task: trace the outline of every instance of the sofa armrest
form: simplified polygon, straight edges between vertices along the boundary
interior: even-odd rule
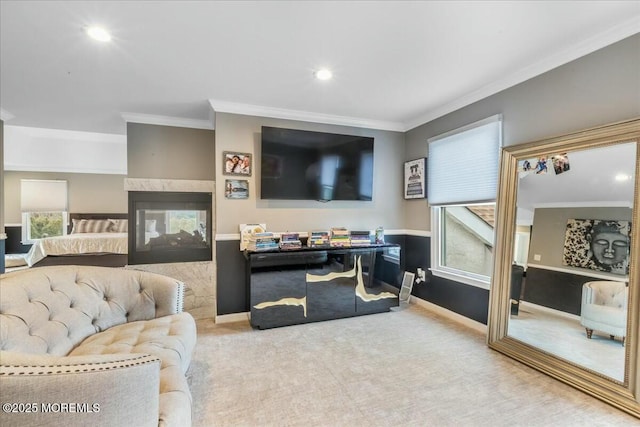
[[[154,301],[155,305],[155,317],[161,317],[173,314],[181,313],[183,309],[184,283],[171,277],[149,272],[144,272],[140,271],[138,279],[141,287],[146,295]],[[133,316],[129,316],[128,321],[143,320],[148,320],[143,317],[138,319]]]
[[[23,426],[48,425],[75,426],[113,426],[117,425],[158,426],[159,400],[160,362],[157,357],[139,354],[125,354],[70,356],[61,357],[0,351],[0,389],[2,393],[2,410],[0,414],[0,425]]]
[[[589,304],[592,304],[594,299],[593,293],[594,291],[589,282],[583,284],[582,289],[582,307],[584,307]]]

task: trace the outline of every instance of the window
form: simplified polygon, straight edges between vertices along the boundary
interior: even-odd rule
[[[22,237],[23,243],[33,243],[34,240],[48,237],[52,237],[66,235],[67,225],[67,217],[66,212],[32,212],[30,213],[23,213],[23,233]]]
[[[436,275],[461,282],[487,288],[490,280],[493,263],[494,231],[494,204],[485,204],[483,205],[463,205],[435,207],[432,217],[434,221],[432,232],[432,254],[435,255],[432,260],[432,271]]]
[[[21,181],[22,236],[22,242],[26,244],[33,243],[34,240],[49,237],[67,235],[67,181],[53,180],[34,180],[26,179]]]
[[[429,139],[428,170],[428,186],[429,202],[432,207],[432,228],[431,269],[434,275],[488,289],[492,272],[493,260],[495,214],[495,202],[501,142],[501,116],[497,115],[436,137]]]

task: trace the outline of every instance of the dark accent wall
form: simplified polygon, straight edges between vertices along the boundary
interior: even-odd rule
[[[576,315],[580,315],[581,309],[582,285],[587,282],[591,281],[604,280],[599,278],[573,274],[564,272],[543,269],[530,266],[527,270],[524,283],[523,296],[524,301],[572,314]]]
[[[186,180],[215,180],[215,134],[213,130],[197,129],[134,123],[127,123],[127,173],[129,178],[181,179]]]
[[[239,240],[228,240],[223,241],[216,241],[217,284],[217,315],[222,315],[234,313],[249,312],[249,293],[247,288],[246,271],[246,260],[239,248]]]
[[[5,248],[7,254],[27,253],[30,249],[32,245],[24,245],[21,243],[22,235],[22,226],[6,226],[5,231],[7,238]]]
[[[247,312],[250,312],[249,301],[249,292],[246,279],[247,269],[247,262],[243,255],[239,250],[239,240],[230,240],[228,241],[216,241],[216,248],[217,272],[217,315]],[[404,236],[394,236],[385,236],[385,242],[387,243],[403,245],[404,240]],[[401,256],[400,269],[404,271],[403,257],[401,248]],[[402,282],[400,277],[398,283]]]
[[[487,290],[432,276],[428,271],[430,264],[430,237],[403,235],[385,236],[385,243],[397,244],[401,246],[401,255],[400,270],[414,272],[419,267],[427,271],[427,282],[414,285],[412,295],[484,324],[487,324],[487,311],[489,294]],[[246,281],[246,261],[239,249],[239,240],[216,241],[217,267],[217,311],[218,315],[247,312],[249,311],[248,291]]]
[[[431,246],[430,237],[414,236],[406,235],[404,239],[402,250],[405,262],[405,270],[415,272],[419,267],[426,271],[426,282],[414,284],[412,294],[419,298],[481,323],[487,324],[489,291],[478,287],[464,284],[435,276],[429,271],[431,258],[430,250]]]

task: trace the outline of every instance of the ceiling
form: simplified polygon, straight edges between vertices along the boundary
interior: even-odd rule
[[[640,31],[640,1],[511,1],[405,2],[397,1],[289,2],[65,1],[0,1],[0,112],[7,125],[125,134],[126,126],[123,112],[149,118],[174,118],[209,124],[212,104],[216,110],[296,117],[318,121],[400,131],[407,130]],[[84,35],[84,26],[100,23],[111,31],[114,40],[101,45]],[[335,77],[329,81],[314,80],[313,71],[323,66],[332,68]]]
[[[527,218],[532,219],[535,208],[580,207],[625,207],[632,208],[634,197],[636,146],[635,141],[601,147],[565,152],[569,165],[568,170],[558,173],[554,171],[553,156],[560,153],[550,153],[547,157],[547,172],[538,174],[534,171],[519,173],[517,197],[518,219],[526,222]],[[531,165],[535,167],[538,159],[529,159]]]

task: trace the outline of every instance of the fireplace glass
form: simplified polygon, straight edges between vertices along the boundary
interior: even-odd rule
[[[129,264],[180,262],[191,261],[203,261],[212,259],[211,242],[211,223],[212,219],[211,208],[212,202],[211,193],[132,192],[129,192]]]

